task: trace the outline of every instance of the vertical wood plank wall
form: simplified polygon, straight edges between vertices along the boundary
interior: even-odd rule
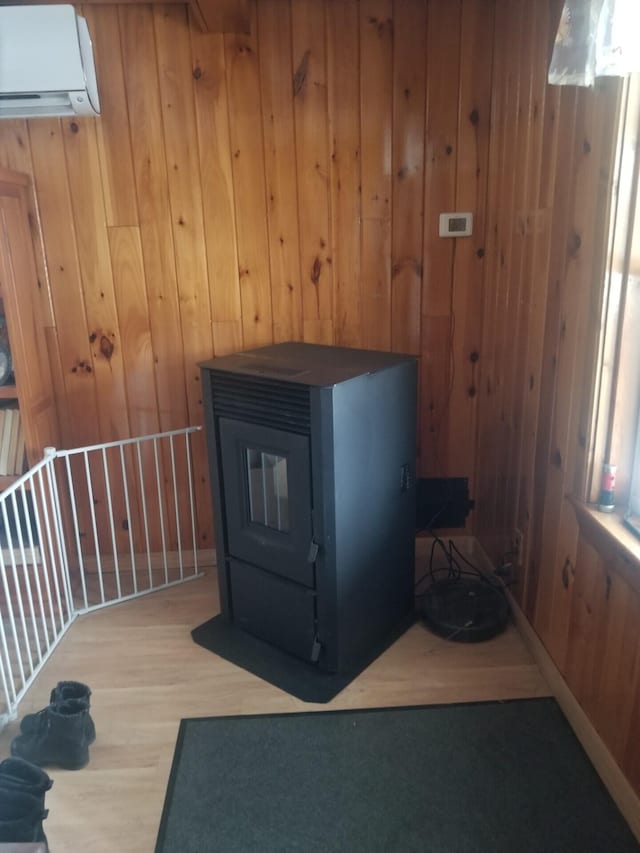
[[[494,3],[481,0],[324,0],[261,0],[253,5],[250,35],[201,34],[183,6],[108,5],[84,7],[94,42],[103,113],[100,119],[5,121],[0,126],[0,164],[34,176],[50,275],[53,315],[49,338],[64,444],[78,444],[203,422],[197,361],[242,348],[290,339],[408,351],[421,357],[420,472],[427,475],[475,476],[482,303],[494,44]],[[475,236],[455,247],[437,236],[438,213],[463,208],[475,212]],[[208,503],[203,444],[198,451],[198,502]],[[212,530],[200,524],[200,545],[207,546]]]
[[[94,40],[103,110],[101,119],[5,121],[0,126],[0,164],[33,175],[42,223],[52,299],[52,361],[65,443],[106,440],[202,421],[197,360],[245,347],[291,338],[397,349],[418,354],[421,368],[420,470],[423,475],[469,476],[472,481],[479,529],[511,527],[529,514],[531,476],[514,503],[507,482],[510,470],[532,468],[543,343],[554,187],[557,197],[555,246],[562,246],[570,228],[565,210],[574,181],[571,152],[577,95],[544,86],[552,19],[546,5],[513,0],[497,7],[482,0],[260,0],[253,6],[251,35],[201,34],[182,6],[109,5],[84,7]],[[438,213],[457,208],[474,211],[474,237],[455,241],[437,237]],[[521,429],[525,409],[532,427]]]
[[[0,122],[0,164],[34,176],[51,290],[48,341],[64,445],[74,445],[203,422],[197,361],[238,349],[290,339],[407,351],[420,358],[419,472],[423,476],[468,476],[476,506],[470,526],[495,559],[501,560],[516,526],[524,533],[524,553],[515,593],[551,654],[634,784],[640,787],[640,753],[630,745],[640,723],[639,596],[582,534],[565,494],[580,488],[588,429],[588,386],[598,294],[593,277],[602,250],[602,204],[608,190],[618,88],[612,81],[590,90],[547,87],[546,71],[561,2],[464,0],[253,0],[250,35],[202,34],[184,6],[109,5],[84,8],[94,40],[103,114],[99,120],[36,120]],[[196,449],[200,547],[211,546],[212,532],[204,443]],[[438,238],[439,212],[472,210],[475,234],[455,241]],[[584,644],[598,651],[598,663],[585,669]],[[625,666],[604,666],[604,656],[623,654]],[[615,727],[616,709],[621,707],[624,726]]]

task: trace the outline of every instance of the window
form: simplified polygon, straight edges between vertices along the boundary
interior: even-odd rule
[[[637,436],[629,500],[628,507],[625,517],[625,522],[636,534],[640,536],[640,423],[636,430]]]
[[[604,289],[602,325],[597,373],[596,399],[593,436],[593,463],[591,477],[590,500],[597,504],[604,462],[617,466],[616,491],[617,510],[628,508],[625,519],[628,526],[640,535],[640,199],[638,191],[640,172],[640,74],[635,73],[626,80],[621,104],[615,180],[610,217],[608,257]]]

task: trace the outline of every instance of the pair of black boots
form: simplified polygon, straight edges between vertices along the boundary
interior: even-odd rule
[[[41,767],[51,765],[74,770],[85,766],[89,760],[89,746],[95,739],[95,727],[90,714],[90,688],[78,682],[68,681],[58,683],[51,693],[49,706],[33,714],[25,715],[20,724],[21,734],[12,740],[11,747],[12,757],[0,762],[0,842],[41,842],[48,846],[42,824],[48,813],[44,805],[45,795],[53,783]]]
[[[90,714],[90,700],[91,692],[88,686],[74,681],[60,682],[51,692],[50,705],[34,714],[26,715],[20,723],[21,734],[11,742],[11,754],[39,766],[53,765],[66,769],[75,770],[83,767],[89,762],[89,745],[95,741],[95,727]]]

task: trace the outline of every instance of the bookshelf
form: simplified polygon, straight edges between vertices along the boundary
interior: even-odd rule
[[[17,400],[18,398],[17,390],[16,385],[12,383],[0,387],[0,401],[5,400]]]

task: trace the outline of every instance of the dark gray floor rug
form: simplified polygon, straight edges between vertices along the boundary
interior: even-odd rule
[[[610,853],[640,850],[553,698],[458,705],[182,720],[155,853],[419,853]]]

